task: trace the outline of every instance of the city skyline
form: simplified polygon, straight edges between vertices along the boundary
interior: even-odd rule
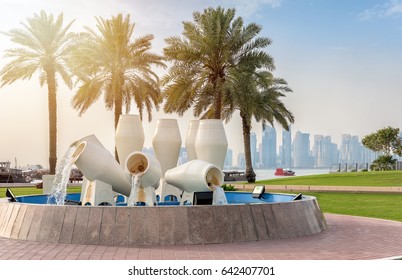
[[[42,10],[57,15],[63,11],[66,23],[75,20],[71,31],[83,31],[84,26],[95,27],[95,16],[108,18],[120,12],[124,14],[130,13],[135,26],[134,38],[146,34],[154,34],[153,51],[160,53],[165,45],[164,39],[170,36],[179,36],[182,31],[182,21],[192,21],[192,12],[201,11],[210,6],[236,7],[236,16],[242,16],[245,23],[255,22],[263,27],[261,35],[269,37],[274,42],[266,50],[274,58],[276,67],[274,75],[285,79],[293,91],[283,100],[288,109],[294,114],[296,120],[292,127],[293,131],[308,131],[312,135],[319,134],[331,136],[333,143],[340,144],[342,134],[358,135],[359,139],[386,126],[402,127],[402,120],[394,104],[400,103],[400,74],[402,70],[402,57],[400,53],[402,46],[402,1],[314,1],[278,0],[236,1],[220,0],[193,1],[175,0],[167,1],[149,0],[145,6],[143,1],[114,1],[113,5],[105,0],[79,2],[75,0],[63,1],[41,0],[37,1],[21,0],[5,0],[1,12],[0,32],[21,27],[20,23]],[[0,103],[2,135],[0,139],[0,160],[18,160],[18,165],[37,164],[48,165],[47,89],[39,87],[38,76],[34,75],[31,80],[18,81],[0,88]],[[106,110],[101,99],[81,117],[71,106],[71,99],[75,90],[70,90],[60,82],[58,89],[58,159],[62,157],[70,144],[80,138],[94,133],[111,152],[114,148],[113,112]],[[243,150],[241,119],[236,115],[225,127],[230,147],[236,155]],[[178,118],[176,114],[168,115],[154,110],[152,123],[143,122],[147,148],[151,144],[158,118]],[[0,68],[9,60],[3,58],[4,50],[17,47],[10,42],[8,37],[0,34]],[[183,144],[189,121],[192,117],[192,110],[178,119]],[[252,122],[252,129],[258,139],[262,136],[261,123]],[[282,129],[276,124],[278,146],[282,141]],[[166,71],[158,70],[158,74],[163,75]],[[139,113],[135,108],[130,113]]]

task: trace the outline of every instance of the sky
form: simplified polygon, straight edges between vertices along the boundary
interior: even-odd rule
[[[183,29],[182,21],[192,21],[192,13],[210,7],[236,8],[236,16],[241,16],[246,24],[254,22],[262,26],[261,36],[270,37],[273,42],[266,50],[275,60],[275,76],[285,79],[293,91],[282,100],[295,117],[295,122],[292,126],[292,133],[299,131],[310,134],[311,144],[315,134],[328,135],[339,145],[342,134],[358,135],[360,140],[366,135],[387,126],[402,128],[401,106],[402,102],[401,88],[402,80],[402,0],[339,0],[335,1],[315,0],[208,0],[200,1],[178,0],[117,0],[113,1],[101,0],[35,0],[3,0],[0,12],[0,31],[8,31],[13,28],[19,28],[26,19],[43,10],[56,16],[63,12],[65,23],[75,20],[70,31],[84,31],[84,26],[95,27],[95,17],[109,18],[120,13],[129,14],[135,25],[134,37],[152,33],[155,37],[152,43],[154,52],[161,54],[167,37],[180,35]],[[38,164],[48,166],[48,131],[47,88],[40,88],[38,76],[34,76],[31,80],[20,80],[0,88],[0,160],[10,160],[13,164],[17,158],[17,165]],[[93,133],[112,152],[114,148],[114,137],[113,112],[105,109],[103,100],[99,100],[82,117],[71,107],[71,100],[76,88],[68,89],[59,79],[58,98],[58,159],[62,157],[71,142]],[[157,120],[161,118],[178,118],[181,135],[184,144],[189,120],[193,119],[192,111],[188,111],[183,117],[154,110],[153,121],[149,123],[144,119],[145,147],[151,146]],[[235,155],[243,150],[241,122],[237,114],[225,127],[229,145]],[[15,47],[6,36],[0,33],[0,68],[9,61],[3,57],[5,50]],[[257,143],[261,142],[261,123],[253,122],[252,131],[257,134]],[[278,143],[281,144],[281,127],[277,124]],[[138,113],[134,105],[130,113]],[[166,72],[158,69],[161,76]]]

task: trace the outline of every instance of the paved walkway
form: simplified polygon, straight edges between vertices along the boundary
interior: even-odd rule
[[[326,232],[310,236],[281,240],[269,240],[265,241],[221,244],[197,245],[130,247],[117,247],[93,245],[82,245],[29,242],[0,238],[0,260],[31,260],[35,259],[54,260],[86,260],[90,259],[119,260],[153,259],[158,260],[187,260],[218,259],[223,260],[227,259],[234,260],[262,259],[297,260],[305,259],[310,260],[332,260],[373,259],[392,258],[396,256],[402,256],[402,223],[386,220],[339,215],[325,214],[329,228]]]

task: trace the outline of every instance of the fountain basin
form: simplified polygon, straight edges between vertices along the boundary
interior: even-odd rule
[[[18,197],[19,202],[12,203],[5,199],[0,200],[0,236],[15,239],[55,243],[124,246],[222,243],[279,239],[296,237],[319,233],[327,229],[327,224],[315,197],[305,196],[300,200],[292,201],[295,195],[271,194],[266,193],[261,200],[252,199],[251,193],[233,192],[226,192],[229,205],[211,205],[173,206],[167,203],[154,207],[85,206],[67,205],[56,205],[40,204],[47,201],[47,195]],[[73,194],[67,196],[68,200],[79,200],[79,194]]]

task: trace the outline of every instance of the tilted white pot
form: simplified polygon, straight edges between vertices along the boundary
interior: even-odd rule
[[[214,164],[223,170],[223,168],[227,151],[228,143],[222,121],[217,119],[208,119],[206,120],[200,120],[196,138],[195,144],[197,159],[202,160]]]
[[[216,165],[200,160],[193,160],[184,164],[169,170],[166,172],[165,177],[166,182],[186,192],[214,191],[213,186],[221,186],[223,182],[223,174],[221,170]]]
[[[162,174],[161,166],[158,160],[154,157],[149,155],[145,155],[144,153],[140,152],[131,152],[127,157],[125,163],[125,169],[129,174],[133,175],[137,175],[141,176],[141,187],[151,187],[158,188],[160,179]]]
[[[91,181],[99,180],[112,186],[114,191],[127,196],[130,192],[130,176],[122,168],[109,151],[98,145],[85,140],[75,144],[77,145],[73,154],[74,162],[86,178]]]

